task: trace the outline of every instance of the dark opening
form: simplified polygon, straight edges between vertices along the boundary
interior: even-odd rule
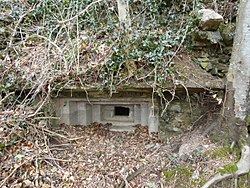
[[[114,111],[116,112],[114,113],[116,117],[117,116],[129,116],[129,113],[130,109],[126,107],[115,107]]]

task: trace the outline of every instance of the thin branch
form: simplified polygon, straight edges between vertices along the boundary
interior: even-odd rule
[[[35,35],[31,35],[31,36],[25,40],[28,40],[30,38],[34,38],[35,37],[40,38],[45,40],[51,44],[55,47],[56,47],[56,48],[59,52],[62,57],[65,64],[65,67],[68,67],[66,66],[67,64],[67,60],[65,58],[63,50],[54,42],[52,41],[48,38],[44,36],[36,34],[33,34]]]
[[[59,24],[64,24],[68,22],[73,21],[75,19],[76,19],[83,14],[87,12],[90,7],[98,3],[104,1],[102,0],[99,0],[95,1],[91,3],[84,9],[74,16],[66,20],[60,21],[59,20]]]
[[[9,97],[14,94],[16,93],[14,92],[10,92],[12,93],[8,93],[4,98],[0,100],[0,107],[4,101]]]

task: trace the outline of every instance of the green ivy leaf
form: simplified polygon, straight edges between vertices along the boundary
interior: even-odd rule
[[[0,150],[3,150],[5,148],[5,144],[1,143],[0,144]]]

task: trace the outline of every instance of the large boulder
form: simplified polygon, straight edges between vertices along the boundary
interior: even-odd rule
[[[222,16],[214,11],[210,9],[202,9],[198,11],[200,21],[199,24],[200,29],[208,31],[216,31],[219,27],[220,25],[224,20]]]

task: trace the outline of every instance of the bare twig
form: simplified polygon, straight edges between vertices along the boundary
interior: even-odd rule
[[[51,88],[50,90],[50,85],[48,85],[48,90],[49,90],[47,95],[43,102],[42,103],[33,114],[28,115],[28,118],[34,117],[36,114],[37,116],[37,114],[41,109],[43,107],[45,103],[46,101],[47,103],[47,100],[50,96],[50,92]]]
[[[56,48],[59,52],[62,58],[64,63],[65,63],[65,67],[67,68],[67,61],[64,54],[63,50],[54,42],[50,39],[44,36],[36,34],[33,35],[31,35],[28,39],[27,37],[27,41],[29,38],[35,38],[35,37],[43,39],[48,42],[55,47],[56,47]]]
[[[9,97],[14,94],[15,94],[15,92],[11,92],[7,94],[4,98],[0,100],[0,107],[4,101]]]
[[[13,30],[9,43],[7,48],[10,48],[12,46],[14,37],[15,37],[17,30],[24,17],[30,13],[31,12],[35,10],[33,9],[32,9],[28,11],[19,17],[19,19]]]
[[[98,3],[104,1],[102,0],[98,0],[96,1],[95,1],[89,4],[86,8],[81,11],[76,15],[70,18],[70,19],[59,21],[59,24],[64,24],[68,22],[73,21],[73,20],[78,18],[80,16],[88,11],[90,7]]]

